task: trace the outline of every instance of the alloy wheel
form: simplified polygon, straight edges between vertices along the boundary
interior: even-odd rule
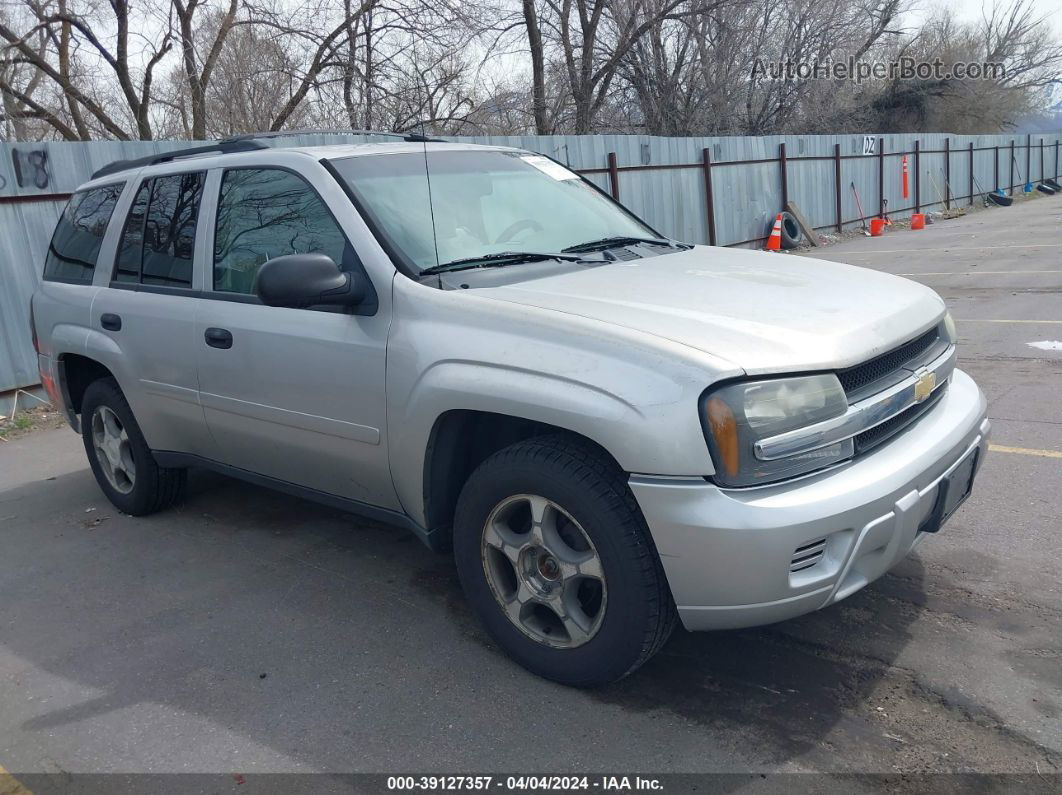
[[[523,494],[506,498],[492,510],[483,528],[481,549],[483,568],[495,598],[510,622],[535,641],[553,648],[575,648],[591,640],[600,628],[606,610],[607,588],[600,556],[584,529],[558,504],[542,496]]]
[[[134,490],[136,470],[129,437],[121,421],[115,412],[106,406],[100,405],[93,414],[91,424],[92,441],[98,463],[111,486],[124,495]]]

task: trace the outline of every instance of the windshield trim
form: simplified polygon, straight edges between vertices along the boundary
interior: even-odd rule
[[[346,155],[342,157],[323,158],[319,161],[346,194],[378,243],[391,260],[397,271],[419,283],[424,283],[421,277],[422,270],[414,262],[389,236],[380,220],[361,199],[352,185],[341,175],[334,163],[356,157],[381,157],[391,153],[372,154]],[[607,191],[583,175],[551,156],[527,150],[505,147],[470,146],[465,151],[512,151],[544,157],[570,171],[626,216],[649,231],[656,237],[662,239],[671,239],[661,233],[618,201]],[[431,144],[425,143],[425,150]]]

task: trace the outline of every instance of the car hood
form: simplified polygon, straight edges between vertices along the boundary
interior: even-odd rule
[[[907,341],[940,320],[944,312],[943,300],[931,289],[907,279],[867,269],[810,258],[713,247],[699,247],[643,259],[616,262],[485,289],[479,294],[518,304],[568,313],[617,325],[677,342],[726,360],[750,374],[840,368],[857,364]]]

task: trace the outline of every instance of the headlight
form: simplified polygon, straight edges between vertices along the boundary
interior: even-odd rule
[[[943,322],[945,335],[948,342],[954,344],[958,341],[956,325],[949,311],[945,314]]]
[[[848,409],[847,399],[839,381],[834,374],[817,375],[727,384],[706,394],[703,400],[702,415],[707,438],[716,468],[716,481],[723,486],[750,486],[781,480],[829,466],[853,456],[853,441],[849,439],[814,451],[769,461],[757,458],[754,447],[757,441],[843,415]]]

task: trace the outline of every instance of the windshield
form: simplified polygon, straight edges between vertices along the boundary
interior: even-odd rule
[[[613,237],[656,238],[657,234],[634,218],[572,172],[545,157],[523,152],[480,150],[431,151],[423,152],[358,156],[330,161],[352,190],[366,212],[412,267],[419,271],[448,263],[511,252],[552,253],[585,243]]]

